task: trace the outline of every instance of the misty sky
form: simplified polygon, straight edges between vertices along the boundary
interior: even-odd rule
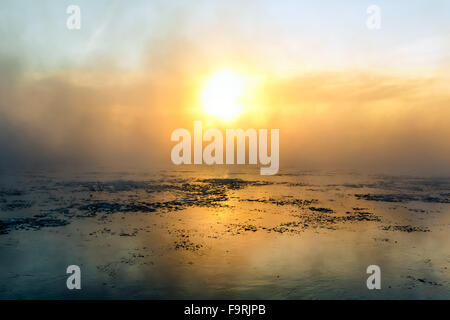
[[[226,67],[258,80],[252,107],[231,125],[235,127],[280,128],[280,167],[351,169],[424,174],[450,174],[450,91],[450,1],[444,1],[199,1],[57,1],[2,0],[0,7],[0,164],[0,169],[17,168],[62,167],[66,168],[103,166],[134,167],[170,166],[170,133],[179,126],[192,130],[193,120],[209,121],[199,111],[198,97],[204,78]],[[81,7],[81,30],[66,29],[66,7],[72,3]],[[381,30],[368,30],[366,7],[376,3],[381,9]]]

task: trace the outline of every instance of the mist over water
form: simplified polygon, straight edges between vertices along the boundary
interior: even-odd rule
[[[398,28],[388,29],[383,37],[352,24],[352,38],[347,37],[340,15],[330,17],[312,5],[298,8],[281,7],[251,2],[237,10],[232,2],[211,4],[199,3],[188,5],[154,2],[147,4],[112,2],[108,5],[81,3],[86,18],[80,31],[69,31],[65,25],[65,6],[54,1],[20,6],[21,1],[8,1],[3,5],[10,9],[0,13],[2,42],[0,46],[0,169],[48,169],[57,167],[68,171],[96,167],[148,169],[170,165],[171,132],[179,127],[191,129],[194,120],[204,121],[205,128],[276,128],[280,129],[280,168],[333,170],[338,169],[437,176],[450,174],[449,110],[448,39],[445,35],[449,21],[441,16],[447,4],[441,2],[427,31],[411,39],[410,29]],[[231,122],[215,121],[203,111],[201,96],[207,78],[225,68],[247,75],[251,85],[242,114]],[[329,34],[320,37],[303,34],[300,30],[323,33],[327,26],[336,31],[334,42],[343,43],[338,48],[330,47]],[[348,5],[348,21],[358,21],[360,7]],[[408,5],[412,13],[423,14],[419,7]],[[314,21],[324,21],[323,29],[317,30]],[[423,20],[414,20],[414,27],[421,28]],[[423,52],[421,42],[434,54]],[[214,13],[215,22],[210,21],[208,13]],[[303,20],[290,13],[306,15]],[[319,47],[316,38],[325,39]],[[38,30],[45,30],[47,36],[40,35]],[[386,10],[398,10],[387,5]],[[119,44],[117,34],[123,35]]]
[[[450,129],[450,43],[449,2],[378,1],[382,11],[381,29],[371,30],[366,26],[367,4],[355,2],[244,1],[78,1],[82,18],[80,30],[67,29],[67,3],[60,1],[2,0],[0,15],[0,236],[0,299],[215,298],[258,299],[449,299]],[[172,165],[173,131],[181,127],[192,133],[195,121],[201,121],[204,131],[234,129],[279,129],[279,174],[260,176],[261,161],[256,165]],[[67,290],[66,267],[78,264],[82,273],[82,290]],[[371,264],[381,267],[382,290],[367,290],[367,269]]]

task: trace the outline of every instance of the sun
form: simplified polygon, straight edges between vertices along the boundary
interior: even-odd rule
[[[235,118],[242,110],[242,106],[239,101],[243,94],[243,79],[231,71],[229,70],[225,70],[213,75],[208,79],[202,92],[202,100],[205,112],[209,114],[225,120],[230,120]]]

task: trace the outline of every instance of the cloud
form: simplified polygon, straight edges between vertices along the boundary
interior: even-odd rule
[[[305,167],[358,169],[387,172],[446,174],[450,174],[450,142],[447,138],[450,134],[450,129],[446,123],[450,116],[450,95],[446,89],[449,81],[439,78],[412,79],[365,72],[346,71],[341,73],[315,73],[276,83],[266,88],[268,105],[278,107],[272,109],[279,120],[279,126],[285,129],[280,138],[284,155],[279,157],[285,160],[284,165]]]
[[[427,75],[416,73],[414,77],[395,73],[387,69],[373,70],[350,68],[331,71],[313,71],[282,74],[274,62],[284,50],[281,45],[270,62],[266,57],[271,56],[270,41],[252,28],[240,29],[244,16],[239,16],[239,23],[229,23],[232,15],[225,15],[227,23],[221,22],[203,34],[204,38],[193,37],[192,30],[200,32],[205,27],[200,21],[190,30],[192,12],[182,6],[167,11],[161,10],[165,15],[177,17],[160,24],[161,31],[150,35],[140,51],[137,68],[124,68],[114,51],[96,48],[80,61],[63,63],[36,69],[39,61],[28,48],[33,46],[20,40],[20,28],[10,34],[7,42],[0,47],[0,168],[90,168],[102,166],[117,168],[147,168],[170,165],[170,132],[179,127],[192,128],[193,122],[203,115],[192,111],[198,108],[199,77],[224,66],[242,69],[263,79],[253,111],[243,115],[233,126],[280,129],[280,167],[350,169],[428,174],[450,174],[450,130],[447,124],[450,114],[449,77],[435,71]],[[430,43],[438,44],[442,42],[440,38]],[[432,52],[440,50],[438,45]]]

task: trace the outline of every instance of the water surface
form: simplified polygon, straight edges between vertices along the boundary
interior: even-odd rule
[[[362,299],[449,299],[450,261],[450,179],[442,178],[372,175],[338,172],[314,172],[286,171],[276,176],[260,176],[258,171],[246,172],[213,172],[201,169],[153,172],[91,172],[68,174],[42,172],[2,175],[0,190],[0,299],[7,299],[107,299],[111,298],[132,299]],[[366,267],[377,264],[382,270],[382,290],[368,290],[366,286]],[[66,267],[73,264],[79,265],[82,273],[82,290],[66,289]]]

